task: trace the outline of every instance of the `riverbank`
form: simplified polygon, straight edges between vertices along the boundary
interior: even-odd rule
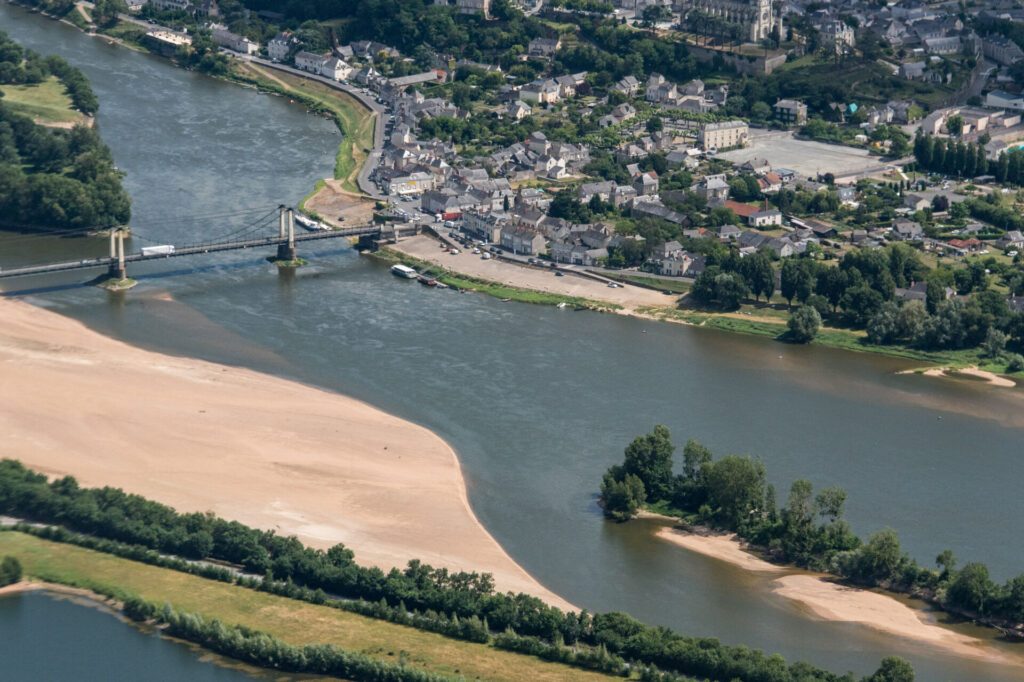
[[[498,589],[533,594],[560,608],[574,608],[542,586],[513,561],[480,524],[469,505],[463,476],[455,454],[448,444],[429,431],[350,398],[257,372],[145,351],[99,335],[79,323],[21,302],[0,298],[0,313],[6,321],[0,337],[4,381],[0,390],[0,429],[6,436],[3,454],[54,476],[73,475],[85,485],[110,485],[152,498],[183,511],[211,511],[246,524],[296,536],[312,546],[326,548],[341,542],[353,549],[359,562],[389,569],[415,559],[452,569],[493,573]]]
[[[318,605],[149,565],[16,532],[4,532],[0,534],[0,553],[18,556],[31,580],[13,586],[18,591],[45,590],[83,599],[119,611],[124,598],[135,597],[159,604],[168,603],[175,609],[262,631],[291,645],[328,644],[350,651],[356,651],[393,663],[404,650],[409,665],[438,674],[452,674],[459,671],[469,679],[533,680],[608,680],[608,676],[502,650],[490,645],[473,643],[323,605]],[[237,664],[232,659],[215,660],[219,663]]]
[[[674,298],[657,291],[630,286],[611,288],[602,281],[573,274],[571,270],[561,277],[546,269],[515,264],[494,258],[486,260],[470,251],[463,250],[456,255],[440,250],[438,239],[422,234],[389,246],[387,250],[422,263],[427,263],[450,274],[463,276],[483,282],[496,284],[520,290],[555,295],[550,301],[534,301],[554,303],[565,302],[572,304],[574,299],[584,305],[590,301],[593,307],[628,314],[636,314],[642,307],[670,305]],[[500,290],[494,293],[500,297],[507,297]]]
[[[1024,668],[1024,656],[1015,656],[999,650],[984,640],[941,626],[923,610],[911,606],[908,600],[871,590],[844,585],[825,575],[810,573],[768,562],[747,550],[735,534],[715,534],[691,533],[672,527],[663,527],[655,533],[657,537],[687,550],[701,554],[744,570],[764,575],[770,582],[768,588],[775,594],[798,604],[814,617],[830,621],[860,624],[884,633],[939,647],[953,654],[971,659]]]
[[[420,235],[389,246],[389,250],[402,257],[440,268],[451,276],[460,275],[525,291],[534,291],[565,296],[576,296],[616,306],[608,310],[644,319],[681,324],[779,340],[783,340],[788,331],[786,316],[759,314],[749,311],[719,313],[679,307],[679,292],[667,294],[659,290],[627,284],[618,288],[610,288],[599,279],[572,274],[573,268],[565,269],[566,277],[556,277],[545,269],[525,266],[496,259],[486,260],[466,251],[455,256],[440,250],[436,238]],[[1000,366],[979,366],[978,350],[968,350],[931,352],[900,346],[866,344],[863,332],[823,327],[812,344],[842,350],[875,354],[943,366],[942,376],[949,378],[987,379],[990,386],[1011,387],[1017,384],[999,373]],[[934,368],[925,367],[906,371],[938,376]]]

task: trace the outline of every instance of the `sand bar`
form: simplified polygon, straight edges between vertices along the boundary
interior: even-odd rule
[[[141,350],[93,332],[80,323],[23,302],[0,298],[0,431],[6,436],[0,456],[18,459],[30,467],[54,475],[72,474],[85,486],[112,485],[162,502],[183,511],[208,511],[256,527],[272,529],[323,549],[341,542],[355,551],[358,562],[387,569],[417,558],[435,566],[492,573],[499,589],[527,592],[565,609],[572,606],[545,588],[517,565],[479,523],[469,505],[464,481],[454,450],[432,432],[351,398],[257,372]]]
[[[746,570],[762,573],[782,573],[788,571],[785,567],[770,563],[746,551],[734,534],[720,535],[702,535],[690,533],[673,528],[665,527],[656,532],[659,537],[690,551],[702,554],[728,563]]]
[[[1014,656],[998,650],[982,640],[923,620],[919,611],[885,594],[841,585],[820,576],[805,574],[794,574],[781,577],[773,582],[775,593],[804,605],[816,616],[828,620],[859,623],[886,633],[919,641],[941,647],[958,655],[987,662],[1024,667],[1024,657]]]
[[[930,368],[920,372],[924,376],[954,378],[959,375],[963,375],[981,379],[989,385],[997,387],[1012,388],[1017,385],[1015,381],[1005,376],[988,371],[982,370],[976,367],[972,367],[952,369],[943,367],[938,367],[934,368]],[[908,372],[913,372],[913,370],[908,370]]]
[[[770,563],[748,552],[734,535],[701,535],[667,527],[657,530],[657,536],[690,551],[702,554],[746,570],[763,574],[775,574],[779,577],[769,577],[771,590],[778,595],[803,605],[813,616],[830,621],[857,623],[890,634],[942,648],[957,655],[989,662],[1024,667],[1024,656],[1015,656],[999,650],[983,640],[928,621],[924,613],[891,596],[874,591],[841,585],[824,576]]]

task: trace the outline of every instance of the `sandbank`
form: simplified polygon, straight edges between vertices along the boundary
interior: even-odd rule
[[[455,255],[439,250],[438,239],[424,235],[418,235],[401,241],[388,247],[413,257],[471,277],[516,287],[615,304],[624,307],[622,312],[634,313],[637,308],[648,306],[673,306],[677,297],[657,291],[629,285],[611,288],[601,281],[571,274],[573,270],[562,268],[567,276],[557,278],[551,270],[515,264],[497,259],[484,260],[481,256],[465,251]]]
[[[438,567],[493,573],[498,589],[529,593],[561,608],[574,608],[538,583],[509,557],[478,521],[468,503],[465,483],[454,451],[434,433],[351,398],[258,372],[145,351],[95,333],[80,323],[23,302],[0,298],[0,431],[6,436],[0,456],[17,459],[32,468],[54,476],[73,475],[85,486],[116,486],[186,511],[206,512],[299,538],[311,546],[326,548],[340,542],[354,550],[358,562],[387,569],[418,559]]]
[[[869,590],[841,585],[821,576],[806,574],[794,574],[777,578],[772,585],[775,593],[804,605],[816,616],[828,620],[859,623],[883,632],[941,647],[960,656],[991,662],[1024,667],[1024,659],[995,649],[982,640],[926,621],[919,611],[890,596]]]
[[[949,377],[954,378],[958,375],[965,375],[984,380],[988,384],[992,386],[999,387],[1012,388],[1016,386],[1016,382],[1002,375],[997,374],[993,372],[982,370],[976,367],[958,368],[954,369],[945,367],[928,368],[921,372],[922,375],[930,377]]]
[[[690,533],[673,528],[666,527],[657,531],[657,536],[687,550],[717,559],[746,570],[762,573],[782,573],[786,571],[785,567],[773,564],[758,557],[745,550],[735,534],[717,535],[702,535]]]
[[[742,569],[763,574],[785,574],[771,579],[770,587],[775,594],[803,605],[814,616],[831,621],[856,623],[890,634],[942,648],[957,655],[979,660],[1024,667],[1024,657],[1013,656],[995,648],[983,640],[927,621],[922,612],[891,596],[874,591],[842,585],[824,576],[770,563],[746,551],[735,535],[710,535],[687,533],[679,529],[666,527],[658,530],[657,536],[683,548],[725,562]]]

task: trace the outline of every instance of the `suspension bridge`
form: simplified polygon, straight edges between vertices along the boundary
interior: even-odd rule
[[[179,245],[164,244],[159,246],[143,247],[140,251],[126,254],[124,241],[127,232],[120,229],[111,230],[109,236],[109,256],[70,261],[46,263],[0,270],[0,279],[21,277],[68,271],[107,268],[105,281],[128,284],[127,265],[132,263],[211,254],[239,250],[276,247],[276,255],[267,259],[284,268],[293,268],[303,264],[297,255],[299,242],[359,238],[361,246],[372,248],[383,238],[406,236],[417,233],[419,227],[390,225],[386,227],[379,224],[366,224],[337,229],[326,229],[296,234],[293,209],[281,206],[277,210],[277,231],[272,230],[273,211],[242,228],[208,241]]]

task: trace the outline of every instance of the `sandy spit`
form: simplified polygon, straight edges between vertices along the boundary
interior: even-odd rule
[[[182,511],[211,511],[223,517],[297,537],[314,547],[326,548],[340,542],[353,549],[359,562],[388,569],[417,558],[435,566],[492,573],[500,590],[525,591],[561,608],[574,608],[528,575],[485,530],[471,510],[458,460],[450,446],[428,430],[347,397],[253,371],[145,351],[95,333],[80,323],[18,301],[0,298],[0,431],[5,437],[0,456],[18,459],[28,466],[52,475],[74,475],[84,486],[115,486],[162,502]]]
[[[883,632],[937,646],[963,657],[994,663],[1024,667],[1024,658],[1012,656],[995,649],[982,640],[923,620],[920,612],[896,599],[873,591],[845,586],[822,577],[808,574],[794,574],[781,577],[772,583],[775,593],[804,605],[816,616],[828,620],[859,623]]]
[[[674,528],[666,527],[657,531],[657,536],[687,550],[698,553],[720,560],[749,571],[774,574],[786,572],[786,568],[766,561],[745,550],[735,534],[719,535],[700,535],[683,531]]]
[[[841,585],[826,577],[767,562],[746,551],[735,535],[704,535],[689,533],[673,528],[663,528],[657,531],[657,536],[681,547],[753,572],[778,575],[769,578],[771,591],[778,595],[802,605],[814,616],[825,620],[856,623],[890,634],[938,647],[960,656],[995,663],[1024,667],[1024,657],[1012,656],[993,647],[985,641],[927,621],[921,612],[893,597],[874,591]]]

